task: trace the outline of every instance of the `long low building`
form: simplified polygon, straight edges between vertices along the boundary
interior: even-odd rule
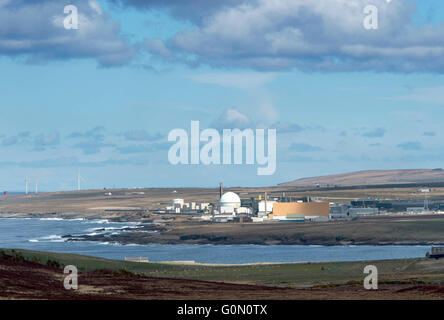
[[[269,215],[270,219],[290,221],[319,220],[329,220],[330,211],[328,202],[278,202],[273,204],[273,213]]]

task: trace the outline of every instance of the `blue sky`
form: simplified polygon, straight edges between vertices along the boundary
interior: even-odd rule
[[[286,0],[273,1],[255,0],[176,1],[144,0],[61,1],[49,0],[19,1],[0,0],[0,104],[2,115],[0,119],[0,190],[23,190],[25,176],[39,179],[39,189],[48,191],[75,189],[77,171],[84,177],[83,188],[122,187],[216,186],[220,180],[230,186],[256,186],[271,185],[303,177],[371,169],[426,168],[441,167],[444,158],[442,124],[444,116],[444,4],[439,0],[409,1],[322,0],[314,1]],[[212,166],[174,166],[168,163],[168,132],[175,128],[189,129],[191,120],[200,120],[201,127],[236,126],[244,118],[244,127],[277,128],[277,169],[273,176],[257,176],[255,166],[238,165]],[[65,30],[60,24],[65,4],[77,5],[81,16],[78,30]],[[379,9],[379,29],[371,31],[362,28],[362,7],[374,3]],[[238,115],[239,119],[226,118],[229,112]]]

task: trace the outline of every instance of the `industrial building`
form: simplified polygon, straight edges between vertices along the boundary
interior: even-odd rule
[[[193,219],[197,218],[205,221],[222,222],[253,222],[276,221],[328,221],[330,216],[329,203],[316,201],[310,201],[310,197],[286,197],[284,192],[281,197],[274,197],[270,199],[265,191],[263,198],[261,194],[259,196],[242,199],[234,192],[223,192],[223,183],[220,183],[219,190],[219,201],[216,203],[209,203],[187,202],[183,199],[179,198],[174,199],[166,206],[165,210],[156,210],[155,213],[180,214],[186,214],[197,215]]]
[[[194,202],[187,202],[183,199],[178,198],[172,200],[172,202],[167,205],[164,210],[160,209],[151,211],[154,213],[163,214],[200,214],[204,213],[209,212],[210,208],[210,203],[206,203],[204,202],[200,203]]]
[[[406,209],[406,213],[409,214],[423,214],[427,212],[424,207],[407,207]]]
[[[266,200],[262,200],[258,202],[258,214],[257,212],[258,217],[266,217],[270,214],[272,214],[274,206],[274,205],[278,202],[274,200],[270,200],[264,201]]]
[[[219,204],[219,213],[222,214],[233,214],[237,212],[237,211],[241,206],[241,202],[240,198],[236,193],[232,192],[227,192],[220,197]]]
[[[345,220],[368,216],[393,213],[414,214],[434,213],[428,208],[435,209],[435,213],[440,213],[444,211],[444,201],[429,200],[427,196],[423,199],[376,199],[372,198],[354,199],[347,203],[329,203],[326,197],[319,197],[315,198],[305,195],[294,196],[294,193],[286,196],[284,191],[277,195],[275,190],[273,196],[269,197],[266,190],[262,195],[255,192],[255,196],[246,197],[241,199],[237,193],[230,191],[224,193],[223,184],[219,184],[219,201],[211,203],[187,202],[180,198],[173,199],[169,202],[164,210],[160,209],[151,212],[162,214],[180,214],[191,215],[190,219],[218,222],[255,222],[302,221],[316,221]],[[250,192],[245,192],[240,195],[245,195]]]
[[[349,213],[350,217],[369,216],[371,216],[379,214],[379,209],[377,208],[349,208]]]
[[[282,221],[328,221],[330,216],[329,203],[325,202],[278,202],[273,205],[273,212],[269,216],[270,220],[271,219]]]
[[[331,205],[330,203],[330,219],[333,220],[345,220],[349,219],[349,206],[344,204],[336,204],[332,203]]]

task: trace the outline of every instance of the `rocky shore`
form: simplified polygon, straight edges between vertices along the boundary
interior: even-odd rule
[[[430,219],[403,219],[380,221],[376,219],[335,223],[331,222],[323,223],[299,223],[295,222],[283,223],[210,223],[187,221],[174,221],[158,222],[146,225],[142,225],[137,229],[129,229],[116,234],[106,233],[76,237],[66,236],[67,241],[91,241],[108,242],[124,244],[218,244],[223,245],[244,244],[267,245],[435,245],[444,243],[444,218],[431,217]]]

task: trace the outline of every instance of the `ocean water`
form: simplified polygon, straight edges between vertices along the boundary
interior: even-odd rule
[[[72,220],[54,219],[11,219],[0,219],[0,248],[16,248],[43,251],[73,253],[122,260],[126,257],[147,257],[151,261],[166,261],[189,260],[205,263],[224,263],[235,264],[261,262],[294,262],[345,261],[376,260],[424,257],[430,246],[366,246],[328,246],[306,245],[193,245],[188,244],[166,245],[157,244],[141,245],[126,245],[104,242],[66,242],[61,236],[66,235],[76,236],[88,234],[125,232],[124,228],[136,229],[140,227],[139,223],[124,223],[110,222],[106,220],[88,220],[76,219]]]

